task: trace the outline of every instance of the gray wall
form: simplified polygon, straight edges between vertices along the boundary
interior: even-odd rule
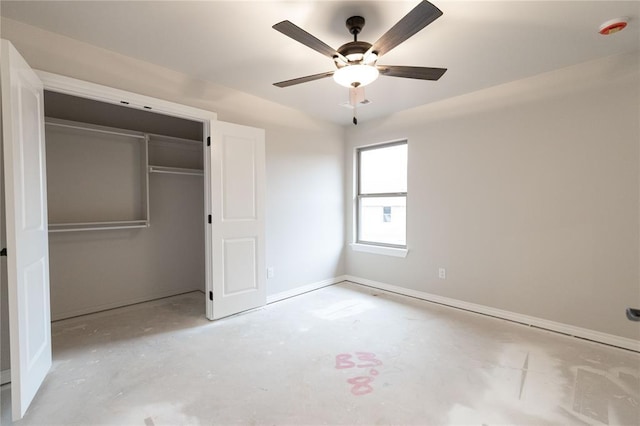
[[[405,259],[347,251],[347,270],[350,275],[634,339],[640,339],[640,328],[625,318],[624,311],[627,306],[640,306],[639,263],[639,164],[640,70],[637,54],[618,56],[572,67],[405,112],[350,129],[346,148],[348,217],[352,215],[353,153],[355,146],[404,138],[409,140],[407,241],[409,253]],[[447,268],[447,280],[438,280],[438,267]]]
[[[77,314],[130,303],[196,290],[204,290],[204,190],[202,177],[152,174],[150,178],[150,199],[151,227],[133,230],[117,230],[86,232],[50,233],[50,282],[52,319],[58,319]]]
[[[344,275],[343,251],[344,241],[344,212],[343,189],[344,181],[343,144],[341,140],[335,141],[323,131],[302,130],[271,126],[266,132],[267,185],[266,234],[267,246],[266,257],[267,267],[275,267],[275,277],[268,282],[268,294],[283,292],[304,284],[309,284]]]

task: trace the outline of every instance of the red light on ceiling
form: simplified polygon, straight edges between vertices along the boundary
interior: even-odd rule
[[[602,35],[610,35],[618,32],[622,30],[627,26],[628,20],[627,18],[618,18],[606,22],[601,25],[598,32]]]

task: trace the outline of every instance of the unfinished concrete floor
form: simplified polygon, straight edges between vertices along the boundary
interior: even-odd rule
[[[270,305],[261,309],[212,323],[204,319],[204,295],[200,292],[53,323],[54,366],[20,425],[60,424],[169,425],[283,424],[297,425],[320,424],[507,424],[530,425],[559,424],[640,424],[640,354],[610,347],[351,284],[344,283]],[[2,424],[10,424],[9,393],[6,387],[2,390]]]

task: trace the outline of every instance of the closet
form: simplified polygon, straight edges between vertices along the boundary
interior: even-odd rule
[[[221,121],[214,112],[33,69],[7,40],[0,40],[2,51],[1,72],[3,173],[0,180],[4,191],[4,221],[0,214],[0,241],[5,262],[9,333],[2,332],[0,348],[10,348],[10,372],[3,370],[0,379],[10,374],[13,421],[21,419],[52,366],[51,321],[193,291],[203,291],[203,316],[213,321],[266,304],[265,219],[266,170],[265,165],[265,130]]]
[[[52,92],[45,91],[44,99],[49,237],[51,318],[56,320],[193,291],[205,291],[205,234],[203,152],[203,123]]]

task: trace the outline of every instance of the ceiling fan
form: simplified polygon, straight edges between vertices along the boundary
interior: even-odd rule
[[[354,36],[354,40],[334,49],[299,27],[287,20],[281,22],[274,25],[274,29],[324,55],[333,59],[336,69],[326,72],[274,83],[278,87],[283,88],[332,76],[337,83],[348,88],[352,91],[351,99],[363,98],[363,96],[353,96],[353,92],[375,81],[380,74],[387,76],[436,81],[446,72],[447,68],[438,68],[407,66],[378,65],[377,60],[382,56],[405,41],[441,16],[443,12],[427,0],[423,0],[412,10],[383,35],[373,44],[358,40],[358,36],[365,24],[365,19],[360,16],[352,16],[346,20],[346,25],[350,33]],[[358,124],[355,115],[355,104],[353,104],[354,110],[354,124]]]

